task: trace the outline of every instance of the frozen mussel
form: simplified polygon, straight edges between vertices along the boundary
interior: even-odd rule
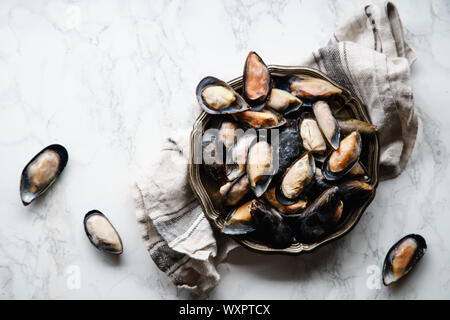
[[[245,101],[233,88],[223,81],[210,76],[201,80],[196,89],[196,94],[198,102],[205,112],[212,114],[230,114],[244,111],[249,109],[248,105]]]
[[[259,141],[250,148],[247,161],[247,165],[246,170],[250,183],[251,188],[257,198],[261,197],[267,189],[271,182],[273,178],[274,171],[273,164],[273,153],[271,145],[265,141]]]
[[[399,280],[410,272],[426,252],[427,247],[425,239],[421,236],[416,234],[410,234],[401,239],[391,247],[386,256],[383,267],[383,283],[387,286]]]
[[[332,95],[341,94],[342,90],[338,88],[329,82],[328,81],[316,78],[300,77],[296,77],[290,80],[290,87],[291,93],[295,95],[300,98],[326,98]]]
[[[84,221],[84,225],[85,231],[91,243],[98,249],[102,251],[117,255],[123,253],[123,248],[122,241],[117,231],[104,214],[97,210],[92,210],[85,215]]]
[[[291,229],[278,212],[267,207],[261,202],[257,200],[251,200],[231,212],[225,222],[222,232],[231,235],[244,235],[252,233],[252,235],[260,241],[273,248],[285,248],[290,246],[293,241],[293,234]]]
[[[26,165],[21,174],[20,189],[20,194],[22,202],[25,206],[30,204],[34,200],[50,188],[64,169],[68,160],[68,154],[66,149],[62,145],[54,144],[45,148],[41,151]]]
[[[272,78],[269,69],[256,52],[251,51],[248,55],[245,63],[243,75],[243,91],[245,99],[254,111],[258,111],[264,108],[270,96],[272,88]]]
[[[250,110],[239,113],[234,115],[237,120],[246,125],[254,128],[261,129],[268,129],[277,128],[285,125],[287,121],[282,115],[273,110],[269,109],[264,109],[260,111],[254,111]]]
[[[362,147],[361,136],[357,131],[353,132],[340,142],[339,148],[330,154],[324,163],[322,170],[324,177],[329,180],[336,180],[340,179],[345,175],[358,163],[361,152]]]
[[[305,211],[301,213],[293,229],[295,237],[300,243],[313,243],[321,240],[332,232],[341,219],[344,205],[341,199],[338,187],[334,186],[324,191]]]
[[[298,110],[302,105],[302,101],[298,98],[287,91],[276,88],[273,88],[268,102],[266,106],[283,114],[288,114]]]
[[[284,205],[291,205],[298,201],[299,198],[306,193],[313,184],[315,175],[315,163],[314,158],[310,152],[306,152],[293,163],[286,171],[282,177],[280,182],[276,190],[276,196],[279,202]]]
[[[341,131],[339,125],[332,112],[328,104],[324,101],[317,101],[313,106],[313,111],[316,118],[317,123],[323,134],[332,148],[335,150],[339,147]]]

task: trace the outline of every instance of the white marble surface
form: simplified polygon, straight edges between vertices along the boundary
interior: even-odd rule
[[[354,10],[374,1],[247,1],[241,0],[213,1],[17,1],[1,0],[0,5],[0,164],[2,170],[0,188],[0,299],[73,299],[86,298],[163,299],[188,297],[170,283],[149,258],[138,234],[130,188],[137,173],[156,157],[167,133],[162,127],[191,126],[193,115],[180,122],[169,116],[194,102],[194,90],[198,81],[207,74],[230,80],[239,74],[248,50],[256,50],[268,63],[293,65],[309,52],[325,44],[339,22]],[[334,298],[367,299],[450,298],[450,215],[449,208],[450,174],[448,168],[450,141],[450,80],[450,5],[449,1],[397,0],[397,5],[407,31],[407,39],[419,57],[411,71],[420,126],[417,144],[406,170],[399,178],[379,184],[377,197],[355,229],[345,238],[310,255],[298,257],[262,256],[238,248],[220,268],[222,280],[209,298],[236,299],[293,299]],[[34,154],[50,143],[61,143],[69,149],[70,159],[64,174],[48,194],[28,207],[23,207],[18,195],[19,178],[22,168]],[[406,233],[418,232],[428,240],[429,251],[409,279],[395,288],[371,288],[369,271],[372,265],[381,267],[384,256],[391,244]],[[108,215],[122,235],[126,252],[118,260],[95,251],[84,234],[82,218],[92,208],[100,209]]]

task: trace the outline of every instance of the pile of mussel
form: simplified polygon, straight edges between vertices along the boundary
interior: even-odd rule
[[[197,100],[204,111],[215,116],[215,125],[204,132],[202,139],[203,168],[219,185],[218,196],[227,213],[222,229],[223,233],[252,240],[277,249],[287,248],[296,243],[312,244],[322,240],[337,230],[352,210],[373,195],[374,191],[365,167],[360,161],[364,137],[374,135],[377,128],[369,123],[355,119],[341,119],[335,115],[335,101],[343,91],[327,80],[306,76],[274,76],[258,54],[250,52],[245,62],[242,89],[237,91],[225,82],[213,77],[207,77],[201,80],[196,89]]]

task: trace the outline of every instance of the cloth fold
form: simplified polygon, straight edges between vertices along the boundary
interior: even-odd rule
[[[376,5],[368,5],[350,17],[338,28],[327,46],[316,51],[297,64],[317,68],[354,93],[362,100],[372,121],[378,128],[380,143],[380,180],[393,178],[400,174],[406,165],[414,146],[418,127],[418,121],[413,109],[413,95],[410,80],[410,67],[415,60],[415,54],[406,42],[402,23],[396,8],[390,1]],[[134,189],[137,222],[145,245],[158,268],[168,276],[175,285],[190,289],[199,294],[205,293],[214,287],[221,278],[216,267],[237,244],[233,241],[214,231],[205,217],[198,202],[190,189],[187,177],[187,166],[188,165],[190,128],[176,132],[169,137],[158,161],[151,166],[136,182]],[[187,111],[187,113],[199,113],[199,108]]]

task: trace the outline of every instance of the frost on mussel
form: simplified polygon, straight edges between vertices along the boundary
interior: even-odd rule
[[[269,185],[272,180],[274,172],[273,171],[274,169],[272,164],[273,154],[271,145],[264,141],[260,141],[255,144],[250,148],[247,160],[247,165],[246,169],[247,173],[250,183],[251,188],[257,198],[261,197],[267,189]]]
[[[315,175],[315,163],[314,158],[311,153],[307,152],[297,159],[286,171],[282,177],[280,182],[276,190],[276,197],[281,204],[286,205],[294,204],[303,195],[304,195],[313,184]]]
[[[26,165],[21,174],[20,189],[20,196],[24,205],[28,205],[47,190],[56,180],[66,166],[68,159],[68,154],[66,149],[60,145],[55,144],[47,147],[41,151]]]
[[[207,77],[202,79],[198,85],[196,91],[197,100],[204,111],[211,114],[230,114],[244,111],[249,109],[249,107],[245,101],[233,88],[223,81],[213,77]]]
[[[294,77],[290,82],[290,87],[291,93],[301,98],[326,98],[332,95],[338,94],[342,93],[342,90],[333,85],[328,81],[316,78],[306,78]]]
[[[358,162],[362,147],[361,137],[358,132],[353,132],[341,141],[338,149],[331,153],[324,163],[322,170],[322,172],[326,179],[331,180],[337,180],[341,178],[349,172],[356,164]]]
[[[411,234],[404,237],[394,244],[389,251],[386,256],[383,267],[383,283],[387,286],[399,280],[410,272],[426,252],[427,247],[425,239],[421,236],[416,234]]]
[[[260,129],[261,128],[267,129],[276,128],[280,127],[286,124],[286,119],[280,114],[273,110],[269,109],[264,109],[260,111],[252,111],[248,110],[234,115],[236,119],[246,125],[251,127]]]
[[[84,225],[85,231],[91,243],[99,250],[113,254],[120,254],[123,252],[123,248],[122,241],[117,231],[103,213],[97,210],[92,210],[85,215],[84,221]]]
[[[268,68],[261,58],[253,51],[248,54],[245,64],[243,75],[243,93],[245,99],[254,111],[258,111],[264,108],[270,96],[272,88],[272,80],[270,72]]]
[[[339,223],[342,216],[344,204],[341,199],[338,188],[335,186],[326,190],[300,215],[293,229],[295,237],[300,243],[313,243],[322,240],[333,231],[338,223]]]
[[[273,88],[268,102],[266,106],[283,114],[288,114],[298,110],[302,105],[302,101],[298,98],[287,91],[275,88]]]
[[[273,248],[284,248],[288,247],[292,244],[293,238],[292,230],[291,229],[279,213],[267,207],[261,202],[257,200],[251,200],[231,212],[227,218],[222,229],[223,233],[231,235],[245,235],[251,233],[256,239]]]
[[[318,125],[325,138],[326,138],[331,147],[335,150],[339,147],[340,138],[341,132],[339,125],[332,112],[328,104],[324,101],[318,101],[314,104],[313,109],[314,115],[316,119]]]

